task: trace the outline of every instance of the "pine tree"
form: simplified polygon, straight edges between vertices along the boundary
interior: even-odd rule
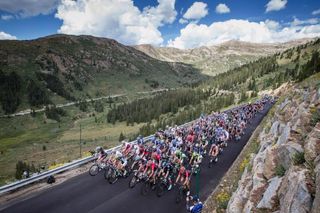
[[[120,142],[126,139],[126,138],[122,132],[121,131],[119,138],[119,142]]]

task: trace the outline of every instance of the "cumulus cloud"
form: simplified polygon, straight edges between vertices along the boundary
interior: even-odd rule
[[[12,15],[1,15],[1,20],[4,20],[5,21],[13,19],[15,17]]]
[[[292,26],[283,27],[277,22],[271,20],[267,20],[262,22],[251,22],[247,20],[242,20],[232,19],[224,22],[215,22],[210,25],[191,23],[180,31],[180,35],[174,39],[169,41],[167,45],[171,47],[182,48],[182,49],[203,46],[209,46],[231,40],[236,40],[260,43],[269,43],[291,41],[289,40],[304,38],[308,38],[320,36],[320,25]]]
[[[39,15],[41,14],[46,15],[52,13],[57,6],[59,1],[60,0],[7,0],[1,0],[0,3],[0,10],[15,14],[22,18],[26,17]]]
[[[286,5],[288,1],[286,0],[270,0],[266,6],[266,12],[274,11],[278,11],[285,8]]]
[[[216,7],[216,11],[215,9],[216,13],[222,14],[227,13],[231,12],[230,11],[229,7],[225,4],[220,3],[220,5],[219,3]]]
[[[180,18],[179,21],[180,24],[185,24],[189,22],[186,20],[186,19]]]
[[[58,32],[68,34],[89,34],[91,35],[112,38],[126,44],[139,44],[148,43],[158,45],[162,43],[163,39],[161,33],[158,28],[166,24],[172,23],[176,18],[177,13],[175,9],[175,0],[158,0],[158,5],[154,7],[147,6],[141,11],[135,6],[133,0],[94,0],[96,1],[84,0],[73,1],[67,0],[62,0],[62,1],[58,8],[55,16],[63,21],[63,23]]]
[[[320,13],[320,9],[314,11],[313,10],[312,15],[319,15]]]
[[[16,40],[17,38],[16,37],[4,32],[0,32],[0,40]]]
[[[267,19],[265,22],[266,26],[271,30],[275,30],[279,29],[280,25],[279,22],[272,20]]]
[[[313,18],[305,20],[301,20],[295,17],[294,17],[292,22],[291,23],[292,26],[308,25],[310,25],[318,24],[319,23],[319,19],[317,18]]]
[[[183,16],[184,19],[188,19],[199,20],[204,17],[208,14],[208,11],[207,4],[202,2],[194,2],[186,12]]]

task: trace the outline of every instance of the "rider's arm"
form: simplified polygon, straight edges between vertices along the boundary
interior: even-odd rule
[[[185,178],[184,185],[188,185],[187,184],[189,180],[189,175],[187,171],[186,173],[186,177]]]
[[[177,178],[176,179],[176,184],[179,180],[180,178],[180,173],[179,171]]]

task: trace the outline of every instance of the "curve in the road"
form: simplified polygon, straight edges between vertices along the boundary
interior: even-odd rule
[[[104,212],[109,213],[126,213],[130,212],[145,213],[178,213],[186,212],[185,207],[185,201],[178,204],[174,203],[176,194],[175,190],[166,193],[163,197],[159,198],[152,191],[146,196],[140,195],[140,184],[133,189],[128,189],[128,183],[129,179],[122,179],[113,185],[108,184],[104,179],[102,174],[92,177],[85,173],[52,188],[39,193],[16,203],[15,203],[0,212],[25,213],[36,213],[40,212],[53,213],[64,213],[75,212],[79,213],[83,212],[100,213]],[[247,127],[245,134],[239,142],[231,141],[224,153],[219,157],[219,162],[209,169],[207,165],[208,158],[205,158],[202,166],[200,180],[200,199],[205,200],[215,188],[223,176],[237,157],[255,129],[269,110],[272,105],[268,104],[263,111],[256,116]],[[193,178],[191,186],[191,192],[195,192],[195,178]]]

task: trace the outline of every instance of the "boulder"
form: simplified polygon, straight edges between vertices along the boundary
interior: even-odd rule
[[[278,133],[278,129],[280,124],[279,121],[275,121],[272,125],[270,129],[269,134],[270,134],[274,137],[276,137]]]
[[[265,192],[264,191],[263,197],[259,203],[258,202],[257,208],[261,209],[270,209],[270,210],[275,208],[277,204],[277,193],[282,181],[282,179],[283,178],[275,176],[277,177],[271,178],[268,182],[268,187]]]
[[[305,150],[305,157],[308,162],[312,162],[314,161],[316,157],[320,155],[320,123],[318,123],[309,134],[305,142],[304,148]]]
[[[292,166],[283,179],[278,194],[280,205],[280,213],[305,213],[310,212],[312,203],[312,198],[308,190],[306,183],[306,179],[307,169],[302,169],[296,166]]]
[[[290,133],[291,128],[290,127],[290,122],[288,122],[283,129],[281,134],[279,138],[278,137],[277,145],[281,145],[285,143],[286,143],[287,139],[288,140]]]
[[[311,212],[314,213],[319,213],[320,211],[320,156],[318,156],[315,161],[315,171],[314,171],[316,176],[315,180],[316,190],[315,197],[313,202],[313,206]]]
[[[275,170],[277,165],[277,150],[278,146],[268,146],[266,150],[266,156],[267,156],[265,160],[263,172],[264,177],[268,179],[272,178],[275,174]]]
[[[293,155],[294,154],[298,152],[302,152],[304,151],[301,145],[296,143],[291,142],[287,142],[289,143],[278,146],[276,153],[277,155],[277,162],[281,163],[282,166],[287,170],[290,168],[291,164],[291,159]]]
[[[244,206],[248,200],[249,196],[252,186],[252,182],[251,175],[246,168],[243,173],[241,178],[237,189],[232,195],[229,202],[228,203],[227,212],[232,213],[241,213],[244,207]]]

